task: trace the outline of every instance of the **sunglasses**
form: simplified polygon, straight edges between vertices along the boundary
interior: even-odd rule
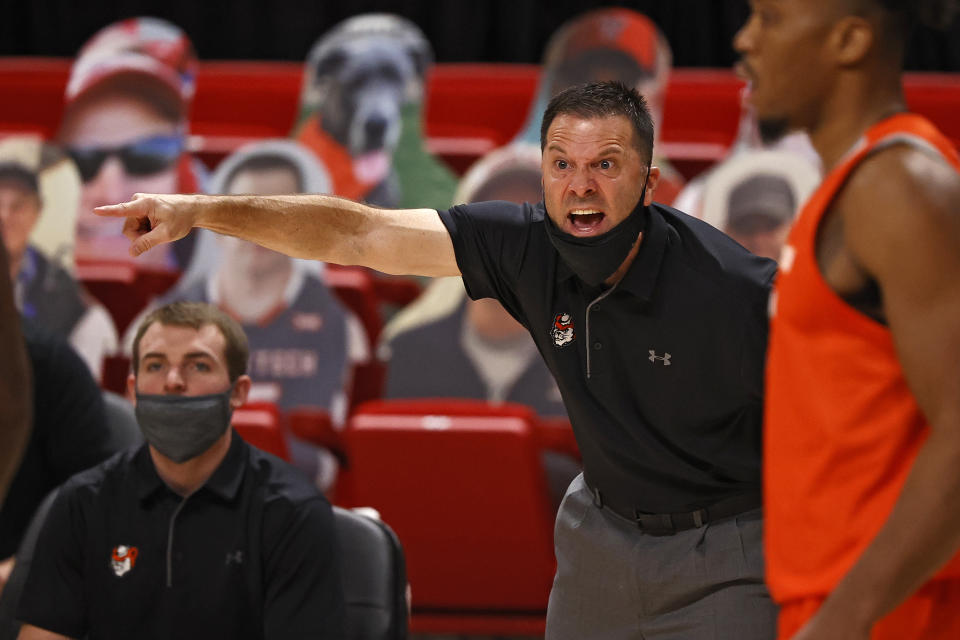
[[[127,173],[133,176],[147,176],[166,170],[176,162],[184,150],[185,141],[182,135],[161,135],[135,141],[126,145],[112,148],[86,147],[68,148],[67,152],[76,164],[83,183],[91,182],[96,177],[107,158],[114,156],[119,159]]]

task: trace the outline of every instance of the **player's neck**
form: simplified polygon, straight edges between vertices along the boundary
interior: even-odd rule
[[[187,497],[202,487],[213,474],[226,456],[231,442],[232,431],[228,428],[224,435],[206,450],[198,456],[182,463],[177,463],[164,456],[151,447],[149,449],[152,460],[159,476],[170,489],[182,497]]]
[[[826,173],[835,167],[870,127],[880,121],[906,109],[906,105],[899,76],[875,79],[862,75],[837,84],[840,89],[836,90],[824,101],[816,122],[808,131],[812,144],[819,154]]]

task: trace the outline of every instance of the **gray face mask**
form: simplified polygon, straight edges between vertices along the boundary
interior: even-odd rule
[[[230,405],[232,388],[218,394],[196,396],[137,394],[135,412],[141,430],[147,442],[164,456],[177,463],[182,463],[203,453],[224,433],[229,426],[233,411]]]

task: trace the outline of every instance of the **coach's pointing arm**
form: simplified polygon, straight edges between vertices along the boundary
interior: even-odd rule
[[[346,265],[362,265],[390,274],[437,276],[459,275],[451,238],[436,212],[431,209],[390,210],[376,208],[333,196],[317,195],[274,196],[267,197],[251,196],[155,195],[136,194],[131,202],[96,208],[97,215],[126,218],[124,233],[132,242],[130,253],[137,256],[160,244],[180,239],[194,227],[205,228],[223,234],[239,237],[294,257],[312,259]]]

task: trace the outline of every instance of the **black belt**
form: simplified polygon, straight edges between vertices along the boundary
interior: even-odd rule
[[[690,512],[659,514],[646,513],[635,507],[622,505],[611,502],[596,488],[589,488],[593,495],[594,505],[600,508],[607,508],[628,520],[635,522],[643,532],[653,535],[668,535],[681,531],[701,527],[709,523],[761,507],[761,497],[759,493],[749,493],[725,499],[706,507]]]

